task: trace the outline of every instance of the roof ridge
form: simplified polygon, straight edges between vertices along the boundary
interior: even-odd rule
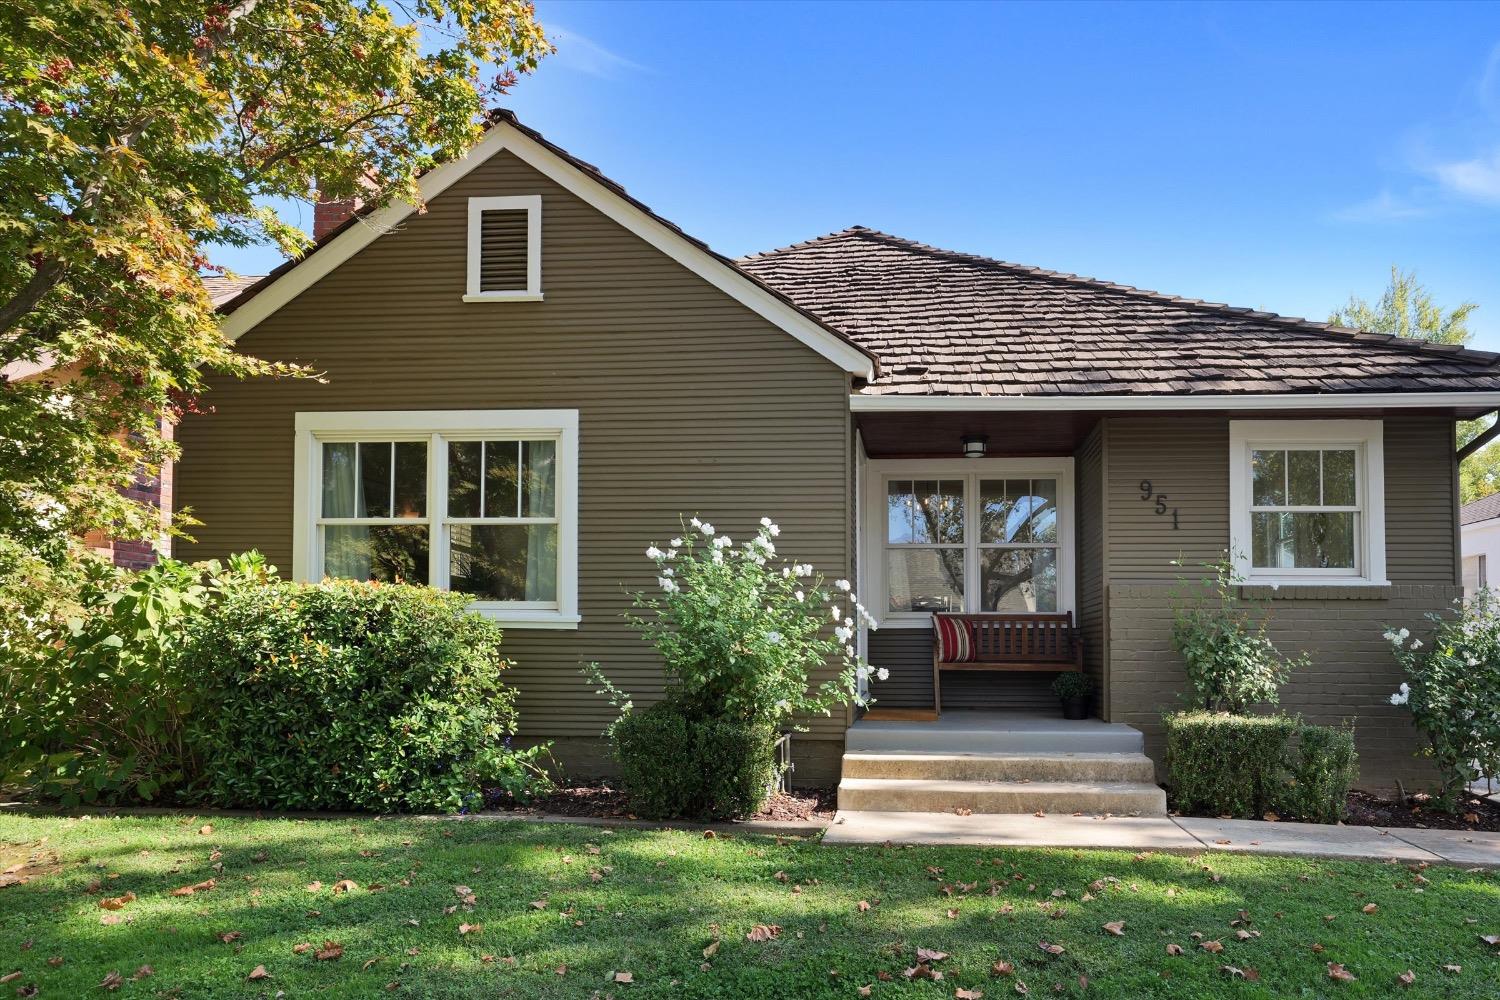
[[[1006,261],[982,255],[936,247],[907,238],[862,226],[852,227],[780,248],[742,257],[740,261],[759,259],[793,251],[836,239],[854,236],[886,242],[928,255],[945,257],[959,262],[999,268],[1028,276],[1127,295],[1178,306],[1271,323],[1348,342],[1377,343],[1413,352],[1435,354],[1490,365],[1500,361],[1499,353],[1350,328],[1272,312],[1189,298],[1085,276]]]

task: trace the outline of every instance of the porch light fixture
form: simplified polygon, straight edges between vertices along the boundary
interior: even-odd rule
[[[986,453],[988,438],[983,435],[963,435],[962,440],[962,454],[967,458],[977,458],[984,457]]]

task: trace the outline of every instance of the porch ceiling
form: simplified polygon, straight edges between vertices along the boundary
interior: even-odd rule
[[[1097,423],[1103,413],[1076,412],[1002,412],[857,414],[855,418],[868,456],[872,458],[948,458],[961,456],[961,440],[965,435],[976,434],[988,437],[988,457],[1034,457],[1072,454]]]

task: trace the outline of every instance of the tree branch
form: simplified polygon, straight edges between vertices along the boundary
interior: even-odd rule
[[[59,261],[48,258],[38,263],[31,277],[15,296],[0,306],[0,334],[8,331],[37,305],[40,299],[60,281],[63,275],[63,269]]]

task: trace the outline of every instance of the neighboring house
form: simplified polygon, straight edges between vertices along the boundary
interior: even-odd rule
[[[864,638],[870,661],[893,675],[871,689],[883,708],[933,705],[932,611],[1071,612],[1086,638],[1085,669],[1099,681],[1098,715],[1140,727],[1157,753],[1161,711],[1181,704],[1185,674],[1169,640],[1175,582],[1232,549],[1253,593],[1269,602],[1276,642],[1313,659],[1286,687],[1282,705],[1320,722],[1356,718],[1366,782],[1422,773],[1408,714],[1387,701],[1401,677],[1381,632],[1450,606],[1460,591],[1454,423],[1500,407],[1497,356],[1357,332],[945,251],[859,227],[737,261],[724,258],[653,213],[596,170],[502,113],[477,149],[423,177],[425,213],[398,204],[350,221],[222,307],[225,334],[259,357],[311,364],[328,381],[215,379],[212,415],[184,418],[176,494],[202,521],[190,559],[257,547],[298,580],[333,575],[421,581],[474,594],[475,607],[504,624],[524,737],[550,739],[575,775],[591,768],[612,712],[579,671],[590,660],[641,701],[662,690],[658,661],[622,620],[630,590],[654,586],[645,548],[678,532],[678,514],[700,514],[738,538],[766,514],[781,523],[780,549],[834,577],[851,574],[882,627]],[[1055,709],[1044,674],[959,672],[943,683],[943,708]],[[801,782],[826,782],[836,775],[850,717],[815,718],[793,744]]]
[[[155,564],[159,553],[167,551],[170,544],[169,528],[173,509],[173,491],[172,462],[166,462],[155,476],[141,469],[131,484],[120,492],[133,499],[157,507],[163,532],[158,539],[119,539],[99,531],[91,532],[84,537],[84,542],[90,549],[107,557],[117,566],[130,569],[143,569]],[[50,358],[44,358],[34,362],[17,362],[0,370],[0,379],[17,382],[49,377],[64,385],[74,377],[74,368],[58,369]],[[259,280],[260,276],[230,278],[219,276],[203,276],[203,281],[215,306],[222,305]],[[174,428],[170,420],[163,418],[161,427],[164,435],[170,439]]]
[[[1500,494],[1495,494],[1461,506],[1461,520],[1462,582],[1466,598],[1471,597],[1479,590],[1491,586],[1491,573],[1500,569]]]

